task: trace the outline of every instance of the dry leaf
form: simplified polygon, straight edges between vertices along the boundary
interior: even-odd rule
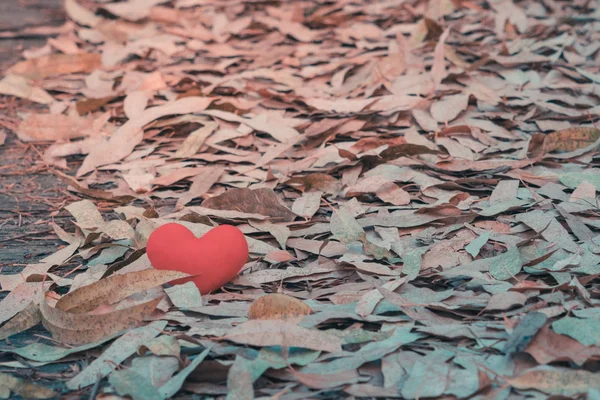
[[[194,199],[201,197],[210,190],[212,186],[216,183],[224,172],[224,168],[220,166],[208,166],[201,169],[200,173],[195,176],[189,190],[180,197],[177,201],[177,207],[179,208],[184,206]]]
[[[101,339],[132,328],[136,326],[154,310],[162,298],[161,297],[127,308],[103,314],[80,314],[67,312],[50,306],[45,299],[41,302],[40,309],[42,317],[42,322],[45,328],[50,331],[54,339],[60,342],[72,345],[78,345],[90,343],[97,341]]]
[[[431,71],[432,78],[434,86],[437,90],[442,81],[446,76],[446,71],[444,57],[444,52],[445,42],[450,32],[447,28],[441,35],[437,44],[434,51],[434,62]]]
[[[38,87],[32,86],[28,80],[20,76],[8,74],[0,82],[0,94],[16,96],[38,103],[45,104],[49,104],[54,102],[54,98],[46,91]]]
[[[291,323],[278,320],[250,320],[228,331],[224,339],[237,343],[255,346],[272,346],[295,347],[332,352],[340,352],[342,341],[337,337],[317,330],[307,329]]]
[[[591,389],[600,389],[600,381],[598,373],[594,373],[583,370],[571,370],[562,368],[550,367],[544,366],[529,370],[514,378],[506,379],[511,386],[520,389],[536,389],[548,394],[554,395],[571,396],[588,392]]]
[[[108,141],[102,143],[90,152],[77,172],[77,176],[81,176],[90,172],[99,166],[110,164],[121,160],[129,155],[137,144],[142,140],[142,130],[145,125],[161,117],[168,115],[174,115],[198,112],[202,111],[212,103],[213,98],[188,97],[162,106],[152,107],[146,110],[135,118],[129,121],[123,125],[112,135]]]
[[[574,151],[588,146],[600,140],[600,129],[583,127],[575,127],[559,131],[553,132],[545,136],[543,147],[546,152],[551,152],[555,151],[564,152]]]
[[[207,208],[219,210],[233,210],[262,215],[273,218],[273,220],[278,221],[289,222],[294,220],[296,216],[293,212],[283,205],[275,193],[272,189],[263,188],[254,190],[248,189],[230,189],[222,194],[208,199],[203,202],[202,206]]]
[[[11,393],[11,392],[25,399],[51,399],[56,397],[57,395],[54,391],[41,385],[27,382],[20,378],[17,378],[11,375],[4,373],[0,373],[0,395],[4,398],[9,398]]]
[[[91,311],[103,304],[114,304],[127,297],[174,280],[189,277],[189,275],[178,271],[147,269],[141,271],[131,272],[126,274],[112,275],[87,286],[81,287],[76,290],[69,293],[59,299],[55,306],[58,309],[75,313],[83,313]]]
[[[287,319],[299,317],[311,314],[311,308],[301,301],[289,296],[281,294],[269,294],[258,298],[252,303],[247,314],[249,319],[260,319],[264,320],[275,319]]]
[[[94,133],[94,121],[86,118],[69,116],[60,114],[29,114],[20,124],[16,132],[20,140],[25,141],[65,141],[70,139],[88,136]]]
[[[41,321],[41,316],[37,302],[31,302],[26,308],[21,311],[0,328],[0,340],[3,340],[11,336],[22,332],[40,323]]]
[[[455,94],[457,95],[446,96],[432,104],[430,110],[432,117],[439,122],[445,123],[452,121],[462,112],[468,107],[469,96],[464,94]]]
[[[46,78],[52,76],[79,73],[90,73],[101,66],[101,58],[100,54],[92,53],[79,52],[75,54],[59,54],[55,53],[37,58],[27,60],[16,64],[9,69],[9,73],[19,75],[31,79],[37,79]]]

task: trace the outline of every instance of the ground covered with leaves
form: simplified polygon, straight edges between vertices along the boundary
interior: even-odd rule
[[[6,259],[0,283],[5,296],[0,302],[0,397],[48,398],[163,399],[196,395],[233,399],[430,398],[516,399],[555,396],[600,399],[600,206],[599,131],[594,125],[600,118],[600,5],[594,1],[429,0],[300,0],[291,2],[222,0],[65,0],[68,21],[63,26],[30,28],[18,34],[48,36],[46,46],[27,50],[0,78],[2,109],[0,143],[36,155],[36,167],[60,178],[61,197],[44,199],[55,211],[40,216],[31,228],[42,226],[62,241],[53,254],[24,266]],[[240,276],[218,291],[201,296],[194,284],[168,285],[180,272],[153,270],[144,249],[149,236],[159,225],[178,222],[200,236],[218,224],[234,224],[246,235],[251,255]],[[3,175],[2,191],[7,197],[17,181],[8,184]],[[0,166],[7,174],[19,165]]]

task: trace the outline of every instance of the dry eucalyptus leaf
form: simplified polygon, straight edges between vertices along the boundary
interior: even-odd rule
[[[295,347],[332,352],[337,352],[341,351],[341,345],[342,341],[338,337],[316,330],[309,329],[301,327],[292,323],[279,320],[250,320],[228,331],[224,339],[237,343],[255,346],[274,346]]]
[[[252,213],[271,217],[273,221],[284,222],[289,222],[295,219],[296,215],[283,204],[272,189],[263,188],[261,189],[230,189],[221,195],[210,198],[201,203],[203,207],[220,210],[234,210],[248,213]]]
[[[79,73],[89,73],[100,67],[101,63],[101,58],[99,54],[95,53],[79,52],[75,54],[52,54],[20,62],[9,69],[9,72],[18,75],[31,79],[38,79],[52,76]]]
[[[54,98],[49,93],[42,89],[31,85],[26,78],[16,75],[7,74],[0,82],[0,94],[14,96],[30,100],[37,103],[44,104],[49,104],[54,102]]]
[[[288,319],[311,314],[311,308],[301,301],[289,296],[281,294],[269,294],[258,298],[252,303],[247,314],[249,319],[261,319],[265,320],[272,319]]]
[[[42,322],[45,328],[51,332],[53,338],[60,342],[72,345],[80,345],[94,342],[111,335],[131,329],[139,324],[155,310],[161,299],[160,297],[132,307],[110,312],[106,314],[89,314],[68,312],[48,305],[45,299],[41,302],[40,309],[42,317]]]

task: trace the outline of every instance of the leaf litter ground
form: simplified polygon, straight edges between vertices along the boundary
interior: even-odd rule
[[[20,139],[4,146],[30,146],[39,165],[64,182],[65,197],[52,205],[57,211],[39,221],[65,243],[52,255],[0,276],[1,352],[0,397],[53,398],[61,391],[63,397],[158,399],[194,394],[232,399],[269,398],[544,398],[554,396],[600,398],[600,280],[599,158],[600,6],[590,1],[302,1],[277,3],[197,0],[108,2],[65,0],[69,21],[63,26],[14,32],[49,36],[46,46],[25,51],[22,60],[6,70],[0,84],[4,113],[0,123]],[[194,285],[163,285],[181,274],[152,269],[144,250],[151,231],[168,222],[182,223],[199,236],[222,222],[238,226],[248,238],[251,256],[239,277],[219,291],[201,297]],[[57,226],[51,218],[67,215],[72,223]]]

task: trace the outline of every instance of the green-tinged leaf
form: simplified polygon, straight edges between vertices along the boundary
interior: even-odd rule
[[[475,239],[470,242],[465,248],[465,249],[471,256],[475,258],[479,253],[482,247],[486,244],[489,239],[491,235],[492,234],[488,231],[479,236]]]
[[[149,378],[151,384],[157,389],[168,382],[172,377],[180,368],[180,362],[178,358],[170,356],[164,356],[146,355],[148,356],[133,358],[131,368],[139,374]]]
[[[108,382],[116,391],[120,396],[129,396],[134,400],[162,400],[164,399],[156,388],[152,385],[147,376],[141,375],[131,368],[127,368],[125,369],[113,371],[110,376]]]
[[[290,365],[306,366],[317,359],[321,352],[312,350],[294,348],[290,349],[278,347],[265,347],[259,351],[258,357],[252,361],[250,369],[253,383],[268,369],[276,370],[285,368]]]
[[[26,346],[18,348],[4,347],[0,347],[0,351],[16,354],[26,359],[38,362],[44,362],[44,363],[57,361],[69,355],[84,351],[98,347],[120,335],[121,333],[104,338],[98,341],[80,346],[66,348],[48,345],[40,342],[33,343]]]
[[[533,339],[539,330],[543,327],[547,320],[547,316],[545,314],[538,312],[530,312],[522,318],[505,343],[503,351],[506,355],[523,351]]]
[[[569,336],[578,341],[586,346],[595,346],[600,345],[600,319],[585,318],[587,319],[569,317],[564,317],[552,323],[552,329],[557,333]]]
[[[253,365],[252,361],[246,359],[240,356],[237,356],[229,371],[227,379],[227,387],[228,391],[226,400],[250,400],[254,399],[254,392],[252,376],[252,371]]]
[[[515,200],[510,200],[499,203],[485,207],[478,212],[479,215],[488,217],[492,216],[508,211],[508,210],[520,208],[530,203],[530,200],[526,200],[514,199]]]
[[[170,398],[178,392],[188,376],[191,373],[201,364],[209,353],[211,349],[207,347],[207,349],[193,359],[193,360],[190,364],[180,371],[167,382],[162,386],[160,387],[159,391],[164,399]]]
[[[179,357],[180,355],[181,347],[178,341],[174,336],[166,335],[162,335],[155,338],[148,343],[143,346],[144,351],[140,351],[141,354],[144,354],[148,351],[155,355],[160,356],[168,356]]]
[[[446,386],[446,377],[448,376],[450,368],[447,362],[455,353],[445,350],[438,350],[417,361],[411,370],[408,379],[401,390],[402,396],[408,399],[414,399],[435,397],[439,397],[445,392]]]
[[[200,292],[197,287],[192,281],[173,286],[165,289],[165,291],[170,299],[174,306],[179,308],[186,309],[202,306],[202,300]]]
[[[360,240],[364,236],[365,232],[355,219],[351,211],[346,207],[342,206],[332,214],[330,226],[331,231],[334,236],[334,238],[345,244]]]
[[[518,248],[514,247],[511,247],[504,253],[491,259],[489,270],[491,274],[495,279],[502,280],[507,280],[513,278],[521,271],[522,265],[522,260]]]
[[[420,247],[422,248],[417,248],[407,251],[403,256],[404,265],[402,269],[403,274],[407,275],[406,277],[407,281],[414,280],[418,275],[420,271],[422,263],[422,257],[429,249],[429,247]]]
[[[380,359],[386,355],[397,350],[401,346],[411,343],[423,337],[421,334],[411,332],[414,325],[410,324],[406,326],[396,328],[393,334],[389,337],[380,341],[371,342],[365,345],[358,351],[349,356],[336,359],[330,362],[313,363],[302,369],[302,372],[307,373],[321,374],[336,373],[344,371],[356,369],[366,363]]]
[[[67,381],[66,386],[72,390],[83,388],[93,384],[101,377],[107,376],[123,361],[138,350],[140,346],[146,344],[159,334],[167,325],[167,321],[157,321],[145,326],[131,330],[116,340],[97,358],[79,374]]]
[[[580,172],[570,172],[558,174],[559,179],[561,183],[570,188],[574,189],[578,187],[584,180],[592,184],[596,187],[596,190],[600,190],[600,169],[591,168]]]

